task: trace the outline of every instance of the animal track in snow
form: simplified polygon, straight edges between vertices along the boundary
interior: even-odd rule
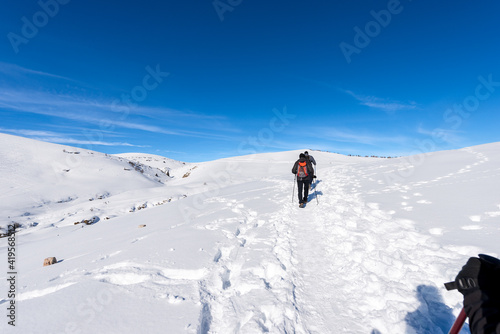
[[[31,299],[45,296],[68,287],[74,284],[76,284],[76,282],[69,282],[71,283],[66,283],[43,289],[35,290],[24,292],[19,293],[17,297],[17,301],[22,301]]]
[[[144,239],[148,237],[146,236],[141,236],[143,237],[136,238],[131,241],[131,243],[135,243]]]
[[[464,230],[479,230],[483,228],[482,226],[476,225],[465,225],[467,226],[462,226],[461,229]]]
[[[117,251],[110,254],[107,254],[103,256],[97,260],[93,260],[92,262],[101,261],[107,259],[116,255],[120,254],[123,251]]]
[[[433,235],[443,235],[444,233],[444,232],[443,228],[431,228],[430,230],[429,228],[429,233]]]
[[[215,255],[213,259],[213,262],[218,263],[222,256],[221,248],[220,250],[219,248]]]
[[[496,211],[492,212],[485,212],[485,214],[492,218],[500,216],[500,211]]]
[[[225,268],[224,266],[223,271],[221,274],[222,285],[222,289],[225,290],[231,287],[231,283],[230,278],[231,271],[226,267]]]
[[[179,295],[168,293],[160,293],[156,295],[156,298],[162,299],[166,299],[170,304],[177,304],[185,301],[187,299]]]
[[[173,282],[171,280],[198,280],[202,278],[206,275],[206,269],[179,269],[156,266],[151,266],[129,262],[122,262],[107,266],[93,272],[94,276],[94,279],[111,284],[123,286],[145,283],[150,281],[154,283],[167,285]]]

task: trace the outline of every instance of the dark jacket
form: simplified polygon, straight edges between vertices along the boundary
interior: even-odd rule
[[[472,334],[489,334],[500,333],[500,260],[480,253],[479,258],[471,257],[457,276],[456,281],[458,289],[464,296],[464,309],[466,314],[469,318],[469,327]]]
[[[464,301],[464,308],[466,313],[469,318],[469,326],[472,334],[493,334],[500,333],[500,304],[498,296],[493,296],[487,292],[480,290],[478,290],[465,296]]]
[[[312,166],[312,165],[308,159],[304,158],[300,158],[300,159],[296,161],[292,169],[292,173],[297,175],[297,180],[302,181],[306,180],[310,180],[312,176],[314,173],[314,169]],[[299,162],[306,162],[306,165],[308,176],[304,178],[300,178],[298,175],[298,172]]]

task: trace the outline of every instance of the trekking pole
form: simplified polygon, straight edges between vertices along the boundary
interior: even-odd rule
[[[315,186],[314,187],[315,193],[315,197],[317,201],[317,205],[319,205],[319,201],[318,199],[316,187],[317,187],[317,179],[316,170],[316,166],[314,167],[315,171],[314,175],[316,176]]]
[[[294,198],[295,187],[296,179],[294,174],[293,192],[292,190],[292,203],[294,202],[293,198]]]
[[[467,317],[467,316],[463,307],[462,309],[455,321],[448,334],[458,334],[462,328],[464,324]]]
[[[464,308],[462,308],[459,314],[451,328],[448,334],[458,334],[462,328],[467,318]],[[448,291],[457,289],[457,283],[455,282],[450,282],[448,283],[444,283],[445,287]]]

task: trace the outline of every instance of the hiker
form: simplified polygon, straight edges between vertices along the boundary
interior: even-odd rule
[[[464,310],[469,319],[469,326],[472,334],[500,333],[500,260],[491,256],[480,254],[479,258],[471,257],[456,277],[455,282],[458,289],[464,296]]]
[[[311,166],[314,165],[313,170],[315,170],[316,162],[313,156],[309,155],[307,150],[306,152],[305,150],[304,154],[307,160],[309,160],[311,164]],[[313,189],[312,188],[312,184],[316,176],[314,172],[310,175],[310,179],[309,190]]]
[[[296,161],[292,169],[292,173],[297,175],[296,177],[298,188],[299,207],[304,207],[307,202],[308,195],[309,191],[309,186],[312,179],[310,176],[314,174],[314,170],[310,162],[306,157],[302,152],[299,156],[299,160]]]
[[[315,166],[316,166],[316,162],[313,156],[311,155],[309,155],[308,151],[305,151],[304,154],[306,156],[306,160],[307,159]]]

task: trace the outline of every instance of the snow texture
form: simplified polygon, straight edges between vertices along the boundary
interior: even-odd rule
[[[453,280],[469,257],[482,253],[498,256],[500,204],[500,143],[397,159],[359,158],[309,150],[318,163],[317,178],[305,209],[299,209],[291,169],[300,151],[250,155],[196,164],[186,164],[161,157],[142,154],[110,155],[0,134],[1,226],[4,232],[8,224],[18,223],[16,260],[18,274],[16,327],[8,326],[5,315],[0,327],[3,333],[446,333],[461,309],[461,294],[444,290],[443,283]],[[0,239],[1,287],[0,304],[7,314],[7,239]],[[54,255],[59,262],[43,268],[43,259]],[[461,332],[470,333],[467,326]]]

